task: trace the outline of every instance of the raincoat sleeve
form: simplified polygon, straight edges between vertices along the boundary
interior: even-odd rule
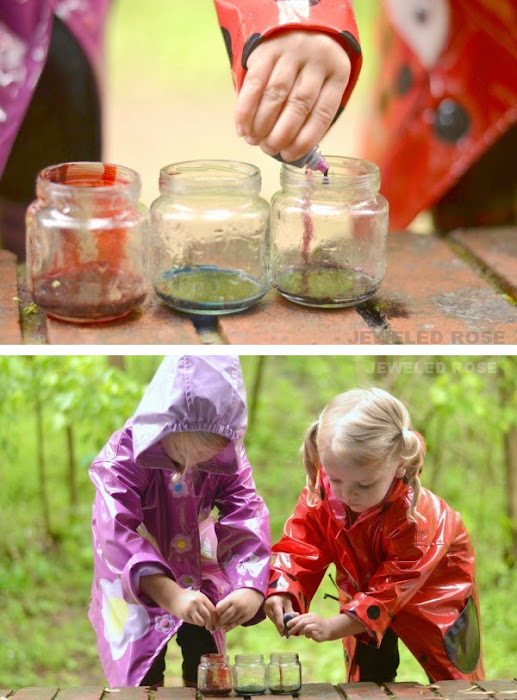
[[[318,504],[310,507],[307,503],[308,490],[304,487],[293,515],[286,523],[282,538],[273,548],[273,561],[268,592],[268,596],[278,593],[286,593],[292,596],[294,609],[301,613],[307,612],[311,602],[332,559],[332,555],[328,546],[326,532],[320,520]]]
[[[390,626],[392,618],[422,589],[435,569],[447,554],[452,540],[458,531],[459,515],[450,509],[440,507],[440,501],[435,496],[435,500],[419,506],[419,512],[423,513],[423,519],[414,523],[407,520],[405,508],[407,504],[401,504],[396,517],[390,516],[383,533],[384,544],[386,555],[384,560],[372,575],[365,591],[359,593],[347,604],[341,610],[361,621],[366,628],[368,637],[373,636],[379,646],[386,629]]]
[[[349,56],[351,63],[351,73],[349,82],[342,98],[340,111],[345,105],[358,79],[362,61],[361,49],[351,0],[214,0],[219,21],[230,60],[235,87],[240,90],[246,74],[248,59],[251,53],[263,40],[286,30],[309,30],[327,33],[339,42]]]
[[[90,475],[96,490],[93,512],[92,529],[94,556],[102,558],[104,566],[121,578],[123,596],[126,602],[149,605],[155,605],[149,598],[139,596],[138,586],[139,576],[143,566],[154,567],[174,579],[171,568],[151,541],[147,538],[143,524],[142,498],[153,471],[136,467],[130,457],[118,461],[95,461],[90,468]]]
[[[215,504],[219,511],[219,517],[215,526],[218,543],[217,553],[219,565],[234,589],[243,588],[254,588],[265,596],[269,575],[271,544],[268,511],[264,502],[257,493],[250,466],[242,444],[238,449],[240,466],[235,474],[222,477]]]

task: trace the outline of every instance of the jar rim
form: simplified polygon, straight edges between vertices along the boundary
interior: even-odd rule
[[[332,188],[353,187],[378,187],[380,183],[380,168],[376,163],[364,159],[332,155],[325,155],[325,160],[329,168],[327,176],[315,171],[310,171],[285,163],[281,167],[281,177],[294,184],[309,184],[316,187]]]
[[[263,654],[257,653],[258,654],[248,654],[235,654],[235,663],[246,661],[252,661],[263,662],[264,658]]]
[[[270,661],[279,663],[284,662],[295,662],[299,660],[299,656],[298,653],[290,652],[281,652],[277,653],[270,653]]]
[[[128,167],[112,163],[105,163],[101,161],[72,161],[64,163],[51,165],[39,171],[37,178],[38,184],[58,187],[60,191],[91,191],[93,187],[97,192],[111,192],[115,188],[141,188],[141,179],[138,172]]]
[[[176,187],[202,191],[237,186],[247,186],[251,185],[260,187],[261,175],[258,167],[247,162],[227,159],[199,159],[173,163],[163,166],[160,170],[159,185],[167,189]]]

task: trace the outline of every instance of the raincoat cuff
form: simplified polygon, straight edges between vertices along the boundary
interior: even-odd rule
[[[366,627],[367,631],[357,637],[362,638],[371,642],[372,636],[379,646],[386,630],[390,625],[392,620],[388,609],[384,605],[374,598],[363,594],[358,594],[342,611],[357,619]]]
[[[286,578],[285,575],[277,571],[272,573],[269,587],[266,594],[266,598],[278,594],[287,594],[291,596],[293,600],[293,609],[301,614],[308,612],[309,605],[309,601],[301,585],[296,579]]]
[[[166,563],[158,559],[152,560],[148,555],[138,554],[131,558],[122,572],[121,577],[122,592],[125,602],[152,607],[159,607],[155,602],[140,593],[139,587],[139,583],[143,567],[151,567],[158,570],[153,573],[162,573],[174,580],[173,572]]]
[[[358,38],[358,32],[352,7],[350,2],[341,0],[322,0],[317,4],[299,9],[286,0],[215,0],[216,10],[230,60],[235,87],[240,91],[246,74],[248,58],[252,52],[264,39],[286,30],[309,30],[328,34],[338,41],[351,59],[351,73],[348,85],[342,97],[340,111],[346,104],[357,81],[362,63],[362,54]]]

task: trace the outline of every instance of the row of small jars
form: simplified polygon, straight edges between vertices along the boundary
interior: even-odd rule
[[[265,665],[263,654],[239,654],[235,656],[235,664],[231,668],[228,655],[224,654],[209,654],[202,656],[198,668],[198,691],[204,695],[228,695],[234,690],[237,695],[248,696],[265,693],[268,688],[271,693],[280,694],[291,694],[300,692],[302,682],[300,661],[297,653],[271,653],[269,664]]]
[[[257,166],[233,161],[189,161],[164,167],[160,173],[160,195],[148,211],[139,201],[141,185],[139,175],[129,168],[101,163],[72,163],[49,167],[37,175],[37,198],[27,212],[27,260],[29,288],[35,302],[46,312],[60,319],[84,322],[119,318],[142,304],[148,292],[149,272],[157,296],[178,311],[202,314],[225,314],[246,309],[264,297],[271,283],[286,299],[310,306],[328,307],[353,305],[369,297],[378,289],[384,274],[387,225],[387,202],[379,193],[380,177],[377,165],[356,159],[329,157],[330,177],[282,164],[280,192],[274,195],[271,206],[260,196],[261,176]]]

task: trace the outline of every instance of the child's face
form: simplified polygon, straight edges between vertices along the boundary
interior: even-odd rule
[[[211,459],[224,449],[224,445],[218,446],[210,446],[205,444],[201,441],[193,438],[191,444],[179,443],[174,439],[174,435],[169,435],[162,439],[162,445],[166,453],[170,459],[180,465],[183,469],[187,468],[191,468],[204,463]]]
[[[323,470],[328,477],[331,490],[337,499],[348,506],[354,513],[361,513],[382,501],[388,492],[395,477],[403,477],[406,468],[399,466],[386,467],[370,466],[355,467],[346,464],[343,459],[328,451],[322,457]]]

